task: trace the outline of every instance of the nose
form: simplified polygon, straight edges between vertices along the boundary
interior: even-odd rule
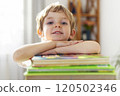
[[[58,23],[56,23],[55,26],[55,28],[61,28],[61,25]]]

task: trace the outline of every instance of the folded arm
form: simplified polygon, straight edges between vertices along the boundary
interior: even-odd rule
[[[100,53],[100,46],[97,42],[93,41],[83,41],[85,42],[81,42],[73,45],[62,47],[57,48],[41,53],[44,54],[51,54],[64,53]]]
[[[50,54],[65,53],[99,53],[100,51],[100,46],[97,42],[93,41],[48,41],[50,42],[45,42],[41,43],[40,41],[40,43],[30,44],[24,46],[18,49],[14,52],[13,57],[14,61],[15,61],[19,64],[23,66],[22,63],[24,61],[28,60],[34,56],[34,55],[39,54]]]
[[[50,53],[54,53],[55,55],[55,51],[53,50],[52,52],[52,49],[57,48],[58,48],[62,47],[76,44],[82,41],[47,41],[45,42],[41,42],[32,44],[28,44],[23,46],[20,48],[19,48],[14,52],[13,57],[14,61],[15,61],[20,64],[24,61],[28,60],[34,56],[34,55],[43,53],[49,51],[47,50],[51,50]]]

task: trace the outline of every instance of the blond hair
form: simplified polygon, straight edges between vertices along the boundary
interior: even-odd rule
[[[74,30],[75,28],[75,21],[72,13],[66,8],[62,5],[57,3],[53,3],[48,6],[38,14],[36,18],[37,24],[37,30],[38,30],[44,31],[43,30],[43,23],[45,18],[48,14],[50,12],[56,12],[63,11],[64,13],[68,18],[70,22],[71,28],[71,32],[73,28]],[[37,32],[39,36],[39,32],[37,31]]]

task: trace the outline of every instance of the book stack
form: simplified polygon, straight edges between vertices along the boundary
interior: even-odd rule
[[[116,79],[116,77],[115,68],[109,64],[109,57],[102,56],[97,54],[87,55],[76,54],[76,55],[58,54],[60,55],[54,55],[38,56],[34,56],[32,59],[32,66],[28,67],[26,72],[24,73],[26,81],[27,80],[112,80]]]

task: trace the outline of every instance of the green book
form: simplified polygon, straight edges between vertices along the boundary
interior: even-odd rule
[[[75,73],[77,72],[73,73],[75,72],[69,73],[30,73],[26,71],[24,74],[25,76],[29,76],[42,75],[116,75],[115,71],[111,72],[102,72],[104,73],[98,72],[84,72],[78,73],[80,72]]]
[[[115,80],[116,78],[116,74],[113,70],[113,72],[102,72],[104,73],[98,72],[84,72],[80,73],[79,72],[77,73],[73,73],[75,72],[71,73],[31,73],[25,72],[24,75],[26,80]]]
[[[27,72],[30,73],[70,73],[75,72],[73,73],[77,72],[75,73],[82,72],[111,72],[115,70],[115,68],[109,64],[104,64],[106,65],[78,65],[74,66],[76,65],[72,66],[54,66],[40,67],[31,67],[27,68]]]

